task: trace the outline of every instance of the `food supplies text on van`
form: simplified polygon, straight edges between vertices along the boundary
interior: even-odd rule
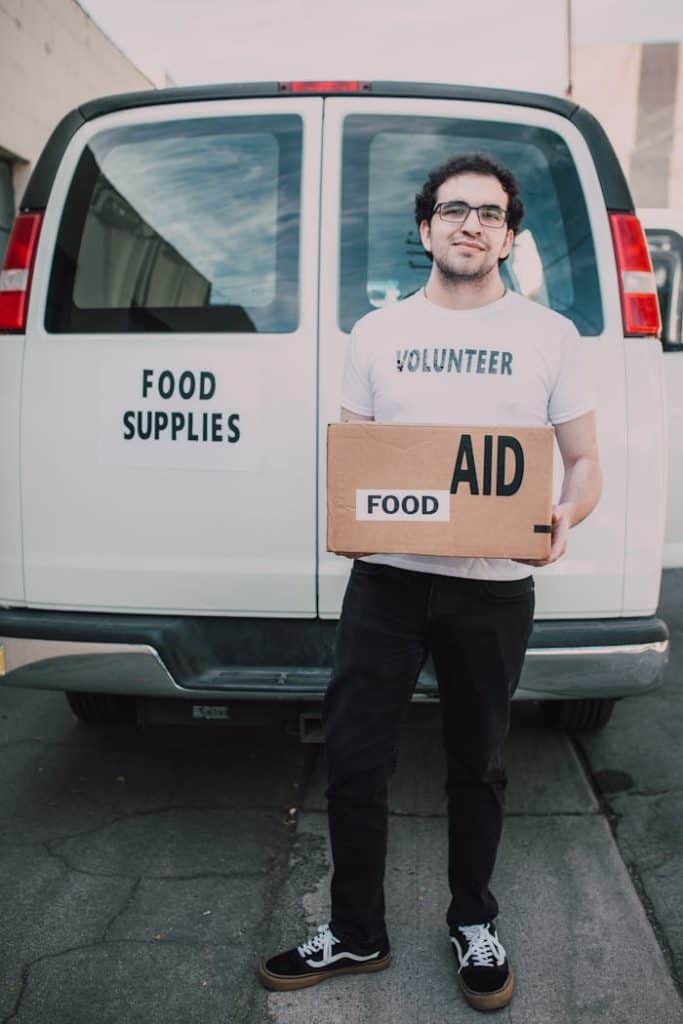
[[[239,424],[240,414],[233,412],[186,411],[158,409],[126,410],[123,414],[123,439],[158,440],[162,438],[174,441],[179,439],[195,442],[222,442],[237,443],[242,435]],[[145,368],[142,372],[141,393],[143,400],[153,396],[167,402],[172,399],[210,401],[216,393],[216,377],[211,371],[203,370],[197,372],[189,370],[177,374],[166,368],[157,374],[153,369]]]

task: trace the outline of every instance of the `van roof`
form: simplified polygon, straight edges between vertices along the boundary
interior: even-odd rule
[[[338,83],[320,83],[320,88],[306,89],[305,96],[368,95],[380,97],[447,99],[505,104],[546,110],[571,120],[584,137],[593,157],[607,208],[614,211],[633,212],[634,208],[627,182],[612,146],[602,126],[588,111],[571,101],[558,96],[522,91],[461,85],[382,81],[360,82],[358,91],[350,93]],[[134,108],[213,100],[275,97],[293,94],[285,82],[256,82],[200,85],[120,94],[93,99],[68,113],[57,125],[45,146],[32,173],[21,203],[21,210],[37,210],[45,208],[65,149],[76,131],[86,122],[109,113]]]

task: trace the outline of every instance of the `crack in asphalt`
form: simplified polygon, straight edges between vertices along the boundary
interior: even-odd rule
[[[674,954],[664,929],[659,923],[654,905],[648,894],[646,885],[635,863],[626,861],[618,841],[618,837],[615,836],[615,841],[632,883],[641,903],[663,955],[667,967],[670,973],[675,987],[679,994],[683,998],[683,980],[677,972]]]
[[[21,970],[21,987],[16,1000],[12,1012],[2,1020],[2,1024],[8,1024],[15,1019],[20,1011],[22,1002],[24,998],[28,984],[31,969],[43,961],[60,957],[73,952],[89,949],[102,944],[98,941],[94,942],[82,944],[52,953],[46,953],[22,965]]]
[[[99,832],[123,822],[140,818],[150,817],[182,811],[211,812],[239,811],[240,818],[255,816],[265,813],[280,814],[284,815],[281,821],[285,822],[284,811],[281,806],[266,806],[262,807],[251,805],[248,810],[222,805],[166,805],[157,808],[116,814],[89,828],[55,838],[49,838],[43,841],[50,854],[56,854],[54,850],[50,849],[50,844],[59,844],[95,835]]]
[[[0,1024],[9,1024],[16,1019],[21,1010],[21,1005],[25,996],[31,970],[45,961],[56,960],[73,953],[99,949],[104,947],[123,946],[137,946],[160,947],[164,945],[193,948],[232,949],[232,941],[218,942],[208,940],[190,939],[185,938],[179,939],[161,936],[159,938],[147,939],[99,939],[53,952],[43,954],[24,964],[21,969],[21,978],[22,984],[13,1009],[10,1014],[3,1018]]]
[[[22,965],[20,977],[21,981],[20,989],[15,1002],[12,1012],[7,1016],[2,1019],[2,1024],[8,1024],[15,1019],[20,1009],[21,1003],[23,999],[28,982],[29,967],[26,965]]]
[[[107,934],[116,922],[126,911],[132,904],[141,885],[142,877],[138,876],[135,880],[126,896],[122,899],[120,907],[112,916],[103,929],[100,942],[104,943],[107,939]]]
[[[197,872],[190,874],[152,874],[144,872],[134,877],[144,880],[165,881],[190,881],[206,879],[242,879],[258,878],[270,872],[270,866],[258,870],[214,871]],[[57,861],[68,871],[75,874],[96,878],[128,879],[132,877],[132,872],[88,870],[77,866],[62,852],[50,849],[48,843],[43,844],[49,856]]]
[[[605,796],[609,798],[624,797],[638,797],[658,799],[667,796],[683,794],[683,786],[673,786],[667,789],[632,789],[611,793],[606,791]]]
[[[571,733],[570,739],[593,793],[606,820],[616,848],[642,906],[660,949],[676,990],[683,998],[683,979],[678,973],[673,952],[664,928],[660,925],[654,905],[648,894],[646,885],[635,863],[629,861],[620,841],[619,832],[619,824],[623,816],[612,807],[610,798],[635,795],[630,791],[611,794],[602,792],[596,784],[595,778],[588,753],[577,734]]]
[[[291,885],[290,869],[292,856],[298,836],[298,814],[292,822],[294,827],[288,830],[288,842],[280,857],[275,860],[271,876],[272,881],[265,891],[263,901],[264,913],[261,923],[255,931],[254,947],[265,949],[273,929],[272,911],[277,907],[281,894],[287,885]],[[260,987],[253,986],[248,989],[242,1020],[247,1024],[262,1024],[264,1005],[268,1020],[272,1019],[267,993]],[[301,804],[305,799],[305,795],[313,777],[319,755],[318,747],[310,746],[306,750],[300,776],[294,787],[297,801]]]

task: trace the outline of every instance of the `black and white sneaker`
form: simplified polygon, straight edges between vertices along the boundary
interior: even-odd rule
[[[391,959],[388,945],[374,950],[361,950],[353,947],[334,936],[328,924],[319,926],[316,935],[297,947],[260,962],[258,968],[258,976],[264,986],[269,989],[283,991],[293,990],[310,986],[337,975],[374,972],[390,967]]]
[[[511,1001],[514,989],[514,977],[508,963],[506,952],[499,939],[493,922],[459,926],[451,931],[450,941],[459,964],[459,980],[465,996],[472,1007],[479,1010],[494,1010],[505,1006]]]

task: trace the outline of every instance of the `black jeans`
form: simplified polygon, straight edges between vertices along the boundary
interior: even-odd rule
[[[448,925],[481,923],[495,918],[499,907],[489,887],[501,834],[506,777],[501,753],[509,725],[509,701],[517,685],[533,623],[534,587],[532,576],[510,581],[484,581],[411,571],[355,560],[346,592],[337,637],[334,672],[322,707],[328,767],[328,813],[333,862],[331,929],[339,937],[366,948],[385,940],[384,874],[387,844],[387,783],[396,766],[397,730],[428,651],[432,653],[439,689],[447,767],[448,823],[448,873],[451,895],[447,918]]]

